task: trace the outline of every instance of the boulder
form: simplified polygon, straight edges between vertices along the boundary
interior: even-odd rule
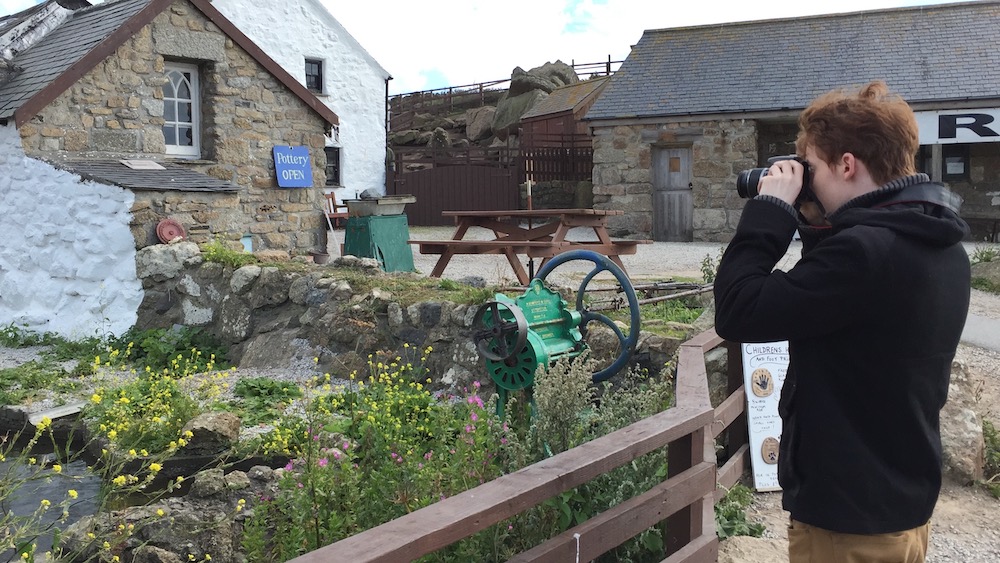
[[[991,281],[1000,284],[1000,259],[994,259],[987,262],[980,262],[972,265],[971,274],[973,278],[983,278]]]
[[[537,103],[547,97],[548,93],[542,90],[533,90],[514,96],[508,94],[498,103],[492,124],[493,134],[500,140],[504,140],[512,133],[516,133],[522,116]]]
[[[193,435],[181,450],[184,455],[216,455],[227,451],[238,441],[241,423],[240,417],[228,412],[208,412],[196,416],[185,425],[183,431],[190,431]]]
[[[141,249],[136,253],[136,274],[139,279],[150,278],[155,281],[162,281],[176,277],[184,268],[202,260],[200,251],[197,245],[191,242],[180,242],[174,244],[149,246]]]
[[[517,96],[535,90],[541,90],[548,93],[561,86],[575,83],[580,80],[571,66],[559,61],[548,63],[525,72],[518,66],[512,71],[511,82],[508,92],[508,96]]]
[[[985,452],[985,444],[981,419],[976,412],[976,390],[979,384],[979,378],[970,373],[967,365],[960,361],[954,361],[952,367],[952,371],[948,394],[948,400],[941,412],[940,425],[943,455],[944,476],[962,485],[983,479],[984,474]]]
[[[466,127],[466,137],[472,142],[483,140],[489,138],[492,134],[492,124],[494,116],[496,112],[496,108],[491,106],[485,106],[468,110],[465,115]]]

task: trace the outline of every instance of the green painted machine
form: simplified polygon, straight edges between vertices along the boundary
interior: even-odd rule
[[[606,256],[587,250],[573,250],[554,257],[541,268],[522,295],[513,299],[500,293],[477,310],[473,323],[473,338],[480,355],[484,357],[487,369],[501,396],[497,411],[502,410],[509,392],[532,387],[537,367],[550,365],[561,358],[578,356],[587,350],[586,337],[588,323],[595,321],[605,325],[614,332],[620,343],[620,353],[610,365],[592,375],[596,383],[614,376],[632,357],[639,335],[639,317],[638,302],[634,289],[623,271]],[[627,300],[631,315],[628,336],[605,315],[587,310],[585,296],[587,287],[596,275],[607,270],[615,277]],[[545,284],[546,277],[559,265],[576,260],[591,261],[595,268],[584,277],[576,293],[575,309],[558,293]]]

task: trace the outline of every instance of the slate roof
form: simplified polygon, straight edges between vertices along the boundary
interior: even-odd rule
[[[1000,99],[1000,1],[982,1],[854,13],[646,31],[584,119],[588,120],[677,116],[720,113],[743,113],[802,109],[817,95],[839,87],[859,86],[880,78],[910,103]]]
[[[109,0],[101,4],[76,10],[69,18],[29,48],[16,55],[11,62],[20,71],[8,81],[0,84],[0,122],[15,116],[18,126],[26,121],[83,75],[112,53],[120,45],[170,5],[172,0]],[[188,0],[221,30],[331,126],[339,123],[339,117],[265,53],[212,5],[210,0]]]
[[[522,120],[573,110],[607,83],[607,78],[596,78],[559,87],[553,90],[547,97],[536,104],[522,116]]]
[[[47,34],[35,45],[14,57],[12,63],[22,70],[10,81],[0,86],[0,119],[9,118],[28,100],[47,86],[148,4],[151,0],[120,0],[78,10],[65,22]]]
[[[164,170],[138,170],[130,168],[117,160],[59,160],[50,162],[53,166],[79,175],[85,180],[92,180],[103,184],[119,186],[133,190],[169,190],[231,192],[241,190],[239,186],[189,169],[181,165],[169,162],[157,162]]]

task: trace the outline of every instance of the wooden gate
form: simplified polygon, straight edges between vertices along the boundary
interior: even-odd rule
[[[402,147],[393,147],[395,169],[388,177],[388,191],[390,195],[409,194],[416,196],[416,203],[407,205],[408,224],[418,226],[440,226],[453,224],[453,220],[442,218],[441,211],[468,210],[514,210],[520,207],[518,159],[516,149],[504,148],[449,148],[445,149]]]
[[[652,152],[653,172],[653,210],[654,214],[653,237],[655,241],[688,242],[693,241],[693,201],[691,181],[691,148],[662,148],[654,147]]]

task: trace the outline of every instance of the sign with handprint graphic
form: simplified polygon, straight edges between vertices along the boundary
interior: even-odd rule
[[[742,344],[742,352],[744,379],[747,401],[747,414],[750,449],[755,488],[759,491],[780,491],[777,475],[777,465],[782,428],[782,424],[778,411],[778,404],[781,388],[787,371],[788,361],[788,341],[781,342]]]

